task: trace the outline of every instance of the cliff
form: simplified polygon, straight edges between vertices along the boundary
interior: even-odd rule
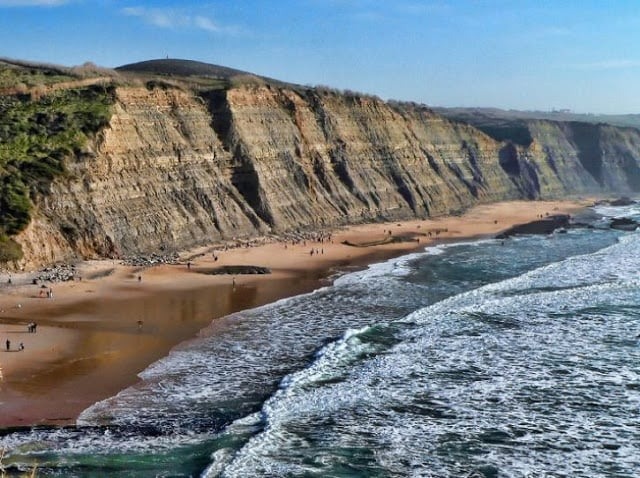
[[[15,237],[24,250],[23,267],[82,257],[119,257],[131,254],[182,249],[218,240],[369,221],[423,217],[454,213],[477,203],[519,198],[547,198],[589,193],[632,193],[640,189],[640,130],[580,123],[529,120],[522,124],[530,138],[529,145],[495,138],[467,124],[449,120],[424,107],[407,104],[391,104],[366,96],[256,82],[223,89],[194,89],[167,84],[140,86],[125,83],[114,87],[108,122],[88,137],[83,149],[66,157],[66,174],[56,177],[47,188],[31,193],[34,206],[31,223]]]

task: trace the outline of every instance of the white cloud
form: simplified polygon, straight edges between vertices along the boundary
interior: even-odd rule
[[[34,6],[57,6],[69,3],[69,0],[0,0],[0,7],[11,7]]]
[[[194,16],[194,22],[195,26],[204,30],[212,32],[220,32],[221,28],[209,18],[202,16]]]
[[[122,9],[122,13],[128,16],[132,16],[142,18],[147,23],[164,28],[173,28],[183,25],[184,21],[180,16],[175,14],[175,12],[169,10],[153,9],[149,9],[142,7],[130,7]]]
[[[179,28],[203,30],[211,33],[236,33],[237,29],[226,26],[221,26],[209,17],[202,15],[196,15],[177,9],[150,8],[142,7],[129,7],[121,9],[121,13],[128,16],[137,17],[149,24],[162,28],[177,29]]]

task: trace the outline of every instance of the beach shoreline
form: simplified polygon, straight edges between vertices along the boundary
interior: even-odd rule
[[[511,201],[477,206],[458,216],[350,226],[336,231],[315,233],[315,240],[269,241],[254,246],[226,249],[218,245],[210,245],[183,252],[177,264],[164,264],[142,270],[113,261],[86,261],[77,266],[82,280],[34,285],[29,274],[12,274],[12,284],[3,284],[0,290],[0,428],[19,426],[73,424],[81,412],[94,403],[107,398],[136,383],[140,372],[176,347],[195,338],[206,329],[207,334],[216,333],[216,327],[229,327],[229,321],[215,321],[220,317],[311,291],[331,283],[334,276],[440,243],[490,237],[514,225],[532,221],[549,214],[574,213],[593,203],[589,200],[565,200],[561,201]],[[271,274],[211,274],[217,269],[232,266],[268,268]],[[29,332],[29,323],[38,323],[36,333]]]

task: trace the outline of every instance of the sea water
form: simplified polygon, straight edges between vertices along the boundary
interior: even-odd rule
[[[141,383],[85,410],[74,427],[7,430],[0,437],[0,446],[8,451],[3,463],[12,474],[37,467],[38,476],[91,477],[298,477],[640,477],[640,234],[607,229],[607,216],[640,217],[640,207],[597,208],[589,218],[593,228],[572,229],[565,233],[440,245],[336,278],[330,287],[220,319],[215,330],[179,347],[141,373]]]

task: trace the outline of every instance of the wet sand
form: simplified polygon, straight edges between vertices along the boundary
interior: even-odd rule
[[[225,250],[218,244],[183,252],[180,265],[163,265],[143,270],[109,261],[90,261],[78,265],[83,281],[48,284],[53,290],[53,298],[48,299],[40,285],[32,285],[30,274],[12,275],[12,285],[3,284],[0,290],[0,427],[73,423],[82,410],[136,382],[138,373],[182,342],[193,338],[206,326],[209,333],[216,330],[216,318],[312,290],[329,283],[333,274],[424,248],[428,244],[492,235],[513,225],[538,219],[540,215],[575,212],[591,202],[586,201],[528,202],[518,201],[479,206],[460,216],[355,226],[332,232],[331,241],[298,243],[271,242],[262,245]],[[209,275],[211,269],[232,265],[267,266],[273,273],[266,275]],[[27,326],[31,321],[38,324],[37,333],[28,333]],[[5,351],[7,338],[11,342],[10,351]],[[25,350],[17,350],[21,341]],[[220,327],[230,326],[227,320]]]

